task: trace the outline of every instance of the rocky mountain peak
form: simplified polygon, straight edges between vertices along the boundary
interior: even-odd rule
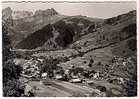
[[[9,7],[8,7],[2,10],[2,18],[7,18],[12,16],[12,9]]]
[[[35,15],[39,15],[50,16],[58,14],[58,12],[53,8],[49,9],[43,10],[37,10],[35,13]]]
[[[2,21],[8,25],[11,25],[12,23],[12,9],[9,7],[8,7],[2,10]]]
[[[6,8],[2,10],[3,14],[5,12],[12,12],[12,9],[9,7]]]

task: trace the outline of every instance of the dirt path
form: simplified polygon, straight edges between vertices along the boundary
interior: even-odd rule
[[[56,97],[54,96],[59,97],[61,97],[74,96],[74,95],[79,96],[83,96],[87,94],[92,94],[90,93],[94,91],[94,89],[88,87],[84,87],[79,85],[75,85],[77,84],[61,81],[51,81],[51,85],[46,85],[42,84],[38,81],[33,81],[31,82],[30,83],[30,84],[32,87],[35,86],[40,89],[38,90],[36,90],[36,96],[41,97]]]
[[[65,96],[69,96],[73,95],[71,94],[70,93],[55,87],[54,86],[56,85],[52,86],[47,86],[43,84],[42,84],[38,81],[32,81],[28,84],[33,87],[34,86],[35,86],[39,89],[34,92],[36,92],[36,96],[39,97],[53,97],[57,96],[58,97]]]

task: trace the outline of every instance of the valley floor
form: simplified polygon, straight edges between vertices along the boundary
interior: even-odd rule
[[[84,96],[89,96],[93,95],[93,93],[98,95],[100,96],[102,95],[100,91],[96,89],[91,88],[90,86],[78,84],[80,83],[77,84],[63,81],[52,81],[54,80],[48,82],[52,84],[48,85],[46,85],[39,81],[32,81],[28,84],[32,87],[35,87],[36,85],[37,89],[36,91],[35,89],[35,94],[36,92],[35,96],[42,97],[60,97],[75,96],[81,97]]]

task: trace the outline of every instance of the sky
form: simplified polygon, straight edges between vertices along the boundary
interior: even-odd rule
[[[62,2],[57,3],[51,2],[20,2],[3,2],[2,4],[2,8],[11,7],[11,9],[15,11],[20,10],[24,10],[36,12],[34,11],[41,9],[43,10],[53,8],[59,13],[63,15],[73,16],[76,15],[81,15],[90,17],[99,18],[108,18],[116,16],[136,9],[136,2],[98,2],[80,2],[81,3],[66,2],[62,3]]]

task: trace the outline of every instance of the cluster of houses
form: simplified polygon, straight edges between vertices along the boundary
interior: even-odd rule
[[[121,85],[125,84],[125,78],[111,75],[112,71],[115,71],[115,68],[118,68],[119,65],[125,67],[129,62],[133,62],[132,61],[130,58],[126,59],[117,57],[114,57],[112,61],[112,64],[109,64],[108,72],[105,72],[105,69],[104,72],[95,70],[88,68],[78,67],[72,66],[69,68],[64,70],[62,67],[60,68],[55,69],[50,72],[46,71],[40,72],[40,67],[39,69],[40,63],[43,63],[43,59],[39,59],[39,58],[27,60],[23,65],[23,71],[24,77],[32,79],[37,79],[43,82],[44,83],[43,81],[46,81],[47,85],[49,84],[51,84],[51,80],[55,80],[66,81],[72,83],[80,83],[85,84],[91,86],[96,86],[94,82],[95,81],[106,81],[108,83],[116,85]],[[106,86],[100,85],[98,85],[102,87],[101,90],[105,89],[103,90],[105,91]],[[49,82],[50,79],[50,83]],[[105,75],[106,74],[108,75]]]
[[[53,75],[52,79],[56,80],[60,80],[67,81],[74,83],[80,83],[84,81],[84,80],[88,78],[89,79],[90,78],[95,79],[99,79],[100,73],[101,72],[97,72],[93,70],[83,70],[85,69],[78,67],[74,67],[74,65],[71,69],[63,70],[53,70]],[[41,78],[44,79],[49,79],[49,74],[46,72],[45,72],[41,74]]]
[[[71,66],[71,68],[66,70],[65,70],[62,68],[57,69],[50,71],[52,72],[45,71],[47,72],[40,72],[40,70],[39,66],[42,61],[43,63],[43,59],[38,59],[39,58],[35,59],[31,59],[26,62],[23,67],[24,68],[23,73],[25,77],[38,79],[42,79],[44,80],[49,79],[58,80],[67,81],[73,83],[79,83],[86,82],[86,79],[95,80],[104,80],[106,78],[107,81],[111,83],[115,83],[116,82],[120,84],[120,83],[124,83],[124,79],[120,77],[116,77],[112,79],[111,77],[107,77],[109,76],[109,72],[108,71],[107,75],[104,75],[104,73],[87,68],[89,69],[87,69],[80,67]],[[121,58],[114,57],[113,62],[116,63],[117,63],[117,59],[119,64],[119,61],[121,61],[124,67],[126,64],[125,59]],[[109,66],[112,68],[113,68],[113,66]],[[108,70],[110,71],[111,69]]]

